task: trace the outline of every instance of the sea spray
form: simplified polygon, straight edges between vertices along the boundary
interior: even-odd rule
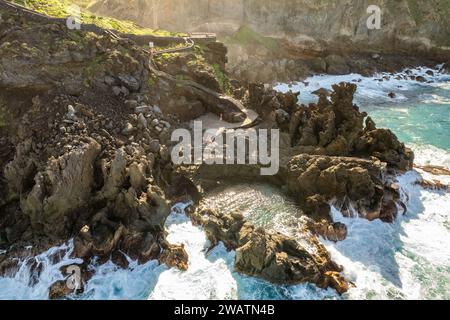
[[[18,271],[11,276],[0,277],[0,299],[47,299],[50,285],[57,281],[65,278],[60,269],[65,266],[82,263],[82,259],[74,259],[70,257],[73,251],[73,240],[60,246],[54,247],[34,257],[30,256],[18,261]],[[32,268],[33,263],[40,267]],[[61,255],[61,259],[54,258]]]

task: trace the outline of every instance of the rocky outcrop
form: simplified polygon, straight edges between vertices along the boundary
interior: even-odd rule
[[[169,245],[167,249],[163,251],[159,259],[161,263],[165,264],[169,267],[175,267],[182,271],[186,271],[188,268],[188,260],[189,258],[187,253],[184,248],[184,245]]]
[[[348,233],[347,226],[344,224],[339,222],[331,223],[326,220],[321,220],[323,221],[317,222],[311,221],[308,227],[312,230],[313,233],[322,236],[324,239],[335,242],[342,241],[346,239]]]
[[[415,0],[402,0],[398,1],[384,0],[371,1],[367,0],[335,0],[323,2],[308,0],[267,0],[263,3],[259,0],[234,0],[225,2],[212,0],[191,3],[187,0],[165,1],[153,0],[137,1],[97,0],[90,5],[89,10],[103,14],[131,20],[153,28],[163,28],[174,31],[190,31],[215,32],[226,42],[229,49],[229,71],[240,80],[248,80],[252,82],[295,81],[311,72],[338,74],[353,72],[368,74],[383,71],[392,71],[421,64],[434,64],[448,61],[450,57],[450,30],[447,16],[450,9],[449,3],[445,0],[435,0],[425,3]],[[367,11],[372,4],[378,6],[381,11],[381,29],[368,30],[367,23],[373,12]]]
[[[30,217],[31,225],[35,233],[52,234],[57,237],[63,237],[68,235],[65,229],[65,225],[74,223],[66,220],[77,219],[75,212],[86,206],[89,206],[91,193],[94,182],[94,162],[100,152],[100,145],[93,139],[88,139],[87,142],[83,143],[57,159],[50,159],[44,171],[36,173],[34,186],[30,192],[21,203],[21,207],[24,213]]]
[[[300,203],[305,203],[307,213],[312,214],[318,212],[317,205],[324,201],[328,202],[334,199],[341,201],[347,200],[356,206],[357,211],[362,212],[367,211],[380,210],[384,192],[383,180],[385,173],[385,168],[381,162],[376,162],[351,158],[316,156],[300,155],[294,157],[287,166],[286,181],[289,192],[296,196]]]
[[[388,177],[385,163],[378,160],[367,160],[345,157],[335,157],[301,154],[290,158],[287,162],[280,167],[280,171],[276,176],[264,177],[260,175],[260,167],[248,165],[202,165],[189,175],[205,188],[209,189],[219,181],[234,182],[262,182],[276,185],[286,190],[295,200],[305,214],[319,220],[324,219],[331,220],[330,211],[330,203],[337,205],[343,213],[352,217],[356,211],[362,217],[371,220],[380,219],[387,222],[393,221],[399,212],[397,205],[401,206],[399,190]]]
[[[190,214],[193,221],[203,226],[207,235],[213,246],[219,241],[223,242],[228,249],[236,251],[235,266],[236,270],[241,273],[262,278],[273,283],[284,284],[295,284],[308,282],[313,283],[322,288],[332,287],[341,294],[348,290],[349,284],[339,273],[342,269],[332,261],[325,248],[314,237],[310,238],[314,247],[313,254],[292,238],[278,233],[257,228],[245,220],[240,213],[222,214],[202,207]]]
[[[298,94],[289,92],[285,94],[276,92],[270,89],[266,89],[261,85],[253,85],[249,87],[249,105],[267,119],[274,119],[281,130],[289,134],[291,146],[295,147],[297,153],[302,153],[335,156],[342,156],[375,157],[387,163],[389,167],[401,170],[408,170],[412,168],[414,153],[402,143],[398,141],[397,137],[388,129],[378,129],[370,117],[365,120],[367,113],[359,111],[358,107],[352,103],[356,88],[356,84],[344,83],[333,85],[333,91],[330,95],[324,90],[318,90],[319,100],[317,104],[303,105],[297,105]]]
[[[5,87],[42,91],[57,87],[73,95],[80,95],[83,88],[88,84],[92,84],[98,87],[111,90],[118,94],[126,96],[135,93],[146,91],[149,74],[147,66],[148,60],[145,54],[127,40],[117,40],[107,36],[85,31],[72,30],[69,38],[67,34],[67,28],[64,24],[44,23],[38,23],[31,20],[19,19],[19,15],[9,11],[2,12],[0,52],[2,69],[0,76],[0,86]],[[125,55],[127,49],[131,54]]]
[[[186,176],[174,174],[175,169],[170,158],[170,135],[172,129],[187,126],[181,123],[211,111],[232,122],[242,122],[242,104],[224,94],[233,92],[238,97],[246,97],[246,90],[237,81],[230,81],[224,71],[226,49],[221,43],[206,43],[189,53],[161,55],[150,64],[150,56],[132,41],[83,31],[66,32],[60,25],[39,23],[9,12],[0,21],[4,34],[0,34],[0,88],[1,118],[5,104],[8,123],[1,125],[0,151],[6,150],[0,157],[1,170],[0,183],[0,248],[17,248],[0,257],[0,273],[18,271],[14,258],[31,254],[22,248],[32,243],[34,252],[74,238],[73,255],[88,263],[94,259],[100,263],[110,260],[125,268],[130,258],[141,263],[154,260],[185,271],[189,266],[189,258],[184,247],[167,243],[164,225],[170,211],[169,200],[178,201],[190,197],[197,203],[202,195]],[[339,84],[332,93],[319,91],[319,103],[308,107],[297,105],[298,95],[277,93],[260,85],[250,85],[247,104],[272,125],[281,129],[288,143],[283,145],[281,173],[272,177],[261,177],[259,166],[203,166],[185,169],[194,177],[212,185],[226,179],[266,181],[280,186],[292,194],[305,214],[316,220],[308,228],[327,239],[338,242],[346,237],[346,227],[330,222],[330,203],[334,201],[349,215],[354,207],[366,218],[392,221],[397,213],[398,189],[384,176],[391,170],[408,170],[412,165],[413,155],[390,131],[376,128],[374,122],[352,104],[355,85]],[[314,236],[310,237],[312,252],[288,236],[252,226],[239,214],[221,214],[202,209],[189,215],[193,221],[203,226],[213,244],[220,240],[230,249],[236,250],[236,270],[244,274],[260,277],[275,283],[314,283],[323,288],[331,287],[342,293],[348,290],[348,282],[339,274],[341,270]],[[328,58],[318,62],[321,67],[341,73],[340,59],[327,54]],[[51,298],[68,294],[61,281],[52,285]],[[292,68],[290,60],[283,61],[280,68]]]
[[[447,1],[439,0],[424,4],[418,1],[401,0],[393,4],[390,0],[364,1],[329,1],[322,3],[307,0],[299,1],[290,0],[276,1],[266,1],[262,4],[256,0],[248,1],[236,0],[230,1],[225,4],[219,1],[205,1],[192,4],[185,0],[179,0],[168,3],[155,0],[119,2],[115,0],[94,1],[88,9],[95,12],[133,20],[145,25],[156,28],[163,28],[174,31],[185,30],[194,31],[198,30],[205,31],[229,33],[244,25],[252,27],[261,34],[274,36],[285,37],[300,46],[305,42],[316,42],[326,41],[337,45],[341,48],[351,45],[355,46],[359,44],[367,50],[375,48],[397,49],[402,43],[409,44],[415,42],[420,47],[441,47],[448,46],[448,19],[445,13],[449,10]],[[371,14],[366,11],[370,5],[378,5],[382,11],[382,28],[378,30],[367,30],[367,20]],[[324,17],[323,12],[331,13]],[[272,9],[276,4],[277,10]]]

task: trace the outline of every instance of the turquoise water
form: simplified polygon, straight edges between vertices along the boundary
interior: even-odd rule
[[[387,106],[370,106],[365,108],[371,115],[379,127],[391,128],[400,140],[408,144],[417,144],[422,145],[427,144],[432,145],[445,150],[450,150],[450,104],[443,104],[425,103],[418,101],[412,101],[408,103],[403,103]],[[442,94],[447,92],[438,92]]]
[[[331,90],[331,84],[342,82],[352,82],[358,85],[355,101],[362,111],[366,111],[375,121],[378,127],[390,128],[404,143],[416,145],[431,145],[446,150],[450,150],[450,75],[441,74],[434,70],[435,76],[430,76],[425,73],[430,69],[419,69],[413,70],[416,75],[424,75],[431,83],[422,83],[414,81],[400,80],[395,79],[396,75],[383,74],[373,77],[365,77],[355,74],[340,76],[315,76],[305,80],[308,84],[300,83],[290,86],[282,84],[275,87],[281,91],[300,91],[300,103],[317,102],[317,97],[311,93],[322,87]],[[389,75],[389,80],[381,82],[377,80]],[[391,91],[397,96],[393,99],[387,96]]]
[[[375,121],[379,127],[391,128],[396,133],[400,140],[406,143],[423,145],[428,144],[446,150],[450,150],[450,76],[448,78],[449,82],[429,85],[413,85],[410,90],[403,95],[408,99],[404,101],[385,102],[378,105],[373,99],[368,99],[367,104],[361,104],[361,109],[368,112]],[[359,99],[364,102],[363,96]]]

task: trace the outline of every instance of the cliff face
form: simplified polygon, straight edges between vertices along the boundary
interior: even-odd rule
[[[450,0],[432,0],[428,1],[408,0],[255,0],[174,0],[170,1],[154,0],[132,0],[128,1],[110,0],[98,0],[91,5],[90,9],[98,13],[134,20],[143,25],[171,30],[206,31],[222,33],[230,33],[245,25],[266,36],[288,39],[293,45],[315,42],[318,49],[322,48],[325,42],[341,49],[372,50],[388,52],[427,52],[431,49],[445,50],[444,55],[448,57],[450,42],[450,23],[448,17],[450,13]],[[367,30],[367,20],[371,14],[367,13],[368,5],[378,5],[381,10],[381,30]]]

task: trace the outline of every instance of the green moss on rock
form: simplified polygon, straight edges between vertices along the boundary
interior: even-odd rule
[[[178,34],[162,30],[155,30],[139,26],[133,22],[95,15],[84,9],[87,7],[85,1],[55,0],[12,0],[10,1],[26,7],[37,12],[53,17],[60,18],[65,18],[74,14],[72,11],[73,5],[77,5],[83,8],[81,15],[81,22],[85,24],[94,24],[101,28],[108,29],[113,29],[123,33],[142,35],[176,36],[179,35]]]
[[[271,51],[275,51],[279,48],[279,44],[277,39],[272,38],[263,36],[247,26],[243,26],[232,36],[226,39],[226,42],[233,44],[244,46],[254,45],[258,45],[262,46]]]

